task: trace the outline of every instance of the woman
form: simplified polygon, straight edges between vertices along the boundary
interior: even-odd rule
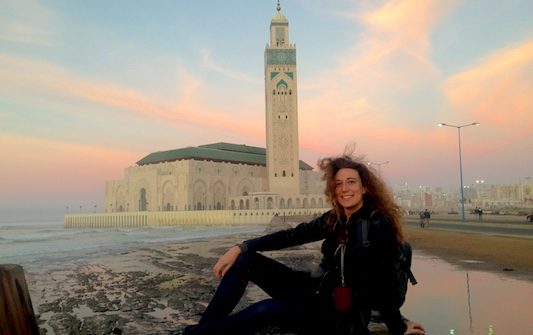
[[[323,159],[318,163],[326,181],[326,195],[334,208],[311,222],[300,224],[294,228],[251,239],[231,248],[218,260],[213,269],[215,276],[222,279],[212,299],[197,325],[186,327],[183,335],[232,334],[250,334],[267,325],[273,325],[302,334],[367,334],[371,310],[379,311],[391,334],[425,334],[423,326],[402,318],[399,310],[400,304],[393,298],[395,289],[393,263],[397,256],[397,246],[403,239],[400,221],[400,211],[384,183],[359,159],[354,159],[349,155]],[[313,273],[297,271],[256,252],[281,249],[319,240],[323,240],[321,251],[324,256],[320,265]],[[231,314],[242,296],[249,281],[261,287],[272,298],[255,303],[239,312]]]

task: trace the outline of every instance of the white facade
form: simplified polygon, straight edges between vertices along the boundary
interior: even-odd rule
[[[265,167],[221,162],[190,160],[183,160],[172,162],[131,167],[125,169],[124,179],[106,182],[105,207],[106,212],[169,211],[246,209],[273,208],[285,209],[322,208],[327,206],[326,200],[323,194],[324,186],[320,173],[312,171],[302,171],[300,183],[301,194],[282,195],[268,191],[268,187]]]

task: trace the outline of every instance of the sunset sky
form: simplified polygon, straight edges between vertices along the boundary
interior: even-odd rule
[[[139,1],[1,0],[0,13],[0,213],[23,211],[27,208],[43,208],[63,213],[66,207],[102,210],[105,181],[123,177],[123,170],[151,152],[218,142],[265,146],[264,49],[269,39],[269,26],[277,1],[256,0]],[[459,187],[458,137],[456,128],[436,126],[441,122],[458,125],[480,122],[480,126],[461,129],[464,184],[469,185],[479,178],[490,184],[517,184],[533,174],[533,0],[398,0],[388,1],[366,0],[281,0],[282,13],[289,19],[290,40],[297,48],[300,158],[314,166],[318,158],[341,153],[347,144],[355,143],[358,152],[373,162],[390,162],[381,166],[382,174],[390,185],[407,182],[413,188],[423,185]]]

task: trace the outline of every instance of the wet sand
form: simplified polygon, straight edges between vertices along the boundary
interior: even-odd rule
[[[67,263],[27,271],[27,278],[34,309],[38,315],[42,334],[111,334],[114,329],[120,329],[123,334],[170,334],[196,321],[211,297],[218,282],[211,270],[217,258],[231,246],[249,237],[240,235],[154,245],[113,256],[101,257],[78,263]],[[451,263],[468,269],[490,271],[533,281],[533,239],[512,238],[473,234],[448,232],[429,229],[405,229],[406,236],[415,249],[441,258]],[[296,268],[307,269],[320,260],[319,244],[315,243],[291,249],[266,253]],[[264,294],[257,288],[252,286],[237,308],[241,308],[249,303],[263,298]],[[386,334],[379,325],[373,325],[373,334]],[[282,334],[274,329],[269,329],[262,334]],[[482,262],[464,262],[464,260],[476,260]]]
[[[428,229],[405,228],[404,233],[408,241],[412,244],[413,248],[438,257],[450,263],[469,270],[476,270],[500,273],[522,280],[533,281],[533,238],[507,237],[474,233],[456,232]],[[464,262],[472,260],[477,262]]]

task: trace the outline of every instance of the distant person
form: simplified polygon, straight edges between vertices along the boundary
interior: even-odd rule
[[[425,213],[424,211],[420,211],[419,214],[420,222],[420,226],[421,228],[425,228]]]
[[[429,226],[431,215],[430,210],[429,212],[426,208],[423,213],[424,219],[424,226]]]
[[[481,208],[478,208],[478,221],[482,221],[483,211]]]
[[[249,335],[266,326],[278,326],[284,331],[295,331],[299,334],[342,335],[369,334],[368,327],[372,310],[379,311],[391,335],[426,334],[423,325],[404,319],[400,313],[401,302],[395,300],[396,284],[395,260],[398,256],[398,246],[403,240],[400,209],[382,179],[371,171],[363,160],[353,158],[350,153],[341,156],[323,159],[318,163],[326,181],[326,195],[333,208],[319,217],[309,222],[302,223],[295,227],[251,239],[232,247],[218,260],[213,269],[215,276],[222,279],[215,293],[202,315],[198,324],[185,327],[182,335]],[[314,271],[298,271],[260,253],[299,245],[322,240],[322,259]],[[238,311],[233,311],[241,299],[249,282],[255,283],[268,294],[269,298],[252,304]],[[368,238],[362,238],[365,228]]]

